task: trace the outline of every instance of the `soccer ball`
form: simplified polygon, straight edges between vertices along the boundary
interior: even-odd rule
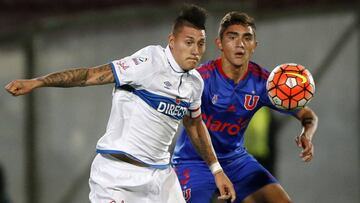
[[[278,108],[288,110],[292,110],[304,107],[307,105],[314,95],[315,91],[315,84],[312,76],[310,72],[303,66],[298,64],[290,63],[285,63],[287,64],[278,65],[270,74],[267,80],[266,86],[269,98],[272,103]]]

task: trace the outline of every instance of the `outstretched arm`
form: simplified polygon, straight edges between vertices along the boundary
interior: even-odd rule
[[[298,146],[299,147],[303,149],[301,153],[300,152],[300,157],[304,160],[302,161],[308,162],[312,160],[314,153],[314,148],[312,142],[313,137],[316,131],[318,123],[318,118],[314,112],[308,107],[306,107],[302,109],[296,114],[296,116],[299,120],[303,126],[301,134],[297,136],[295,140]]]
[[[216,185],[220,191],[220,195],[219,199],[230,199],[231,197],[231,202],[235,201],[236,195],[233,185],[223,171],[218,161],[212,145],[211,140],[206,127],[201,118],[202,117],[193,118],[195,119],[185,116],[183,120],[183,124],[191,140],[192,144],[203,159],[207,163],[211,170],[215,178]]]
[[[40,77],[32,79],[22,80],[15,80],[6,85],[5,88],[8,92],[15,96],[23,95],[29,93],[36,88],[43,87],[69,87],[82,86],[99,85],[106,84],[114,82],[114,77],[111,68],[111,64],[106,64],[100,66],[88,68],[83,68],[71,69],[59,72],[51,73],[47,75]]]

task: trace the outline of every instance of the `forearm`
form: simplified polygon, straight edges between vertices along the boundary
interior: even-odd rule
[[[213,174],[216,185],[219,190],[221,195],[218,199],[227,199],[231,198],[231,203],[236,199],[236,194],[233,186],[231,182],[224,172],[220,165],[218,161],[214,150],[211,141],[210,136],[207,129],[205,125],[200,117],[192,119],[186,117],[183,119],[183,123],[186,130],[187,131],[193,145],[197,151],[203,159],[208,165],[212,174]]]
[[[310,108],[307,107],[303,109],[298,112],[297,117],[301,123],[303,127],[303,132],[305,132],[305,134],[311,141],[315,133],[318,125],[318,118],[316,115]]]
[[[198,153],[206,163],[210,166],[214,163],[217,162],[217,158],[211,142],[211,140],[206,128],[206,127],[201,120],[199,123],[190,127],[186,127],[187,132],[190,138],[192,144]]]
[[[29,93],[35,89],[41,87],[72,87],[79,86],[100,85],[104,84],[113,83],[115,79],[114,78],[110,64],[107,64],[92,68],[82,68],[67,70],[60,72],[52,73],[38,78],[30,79],[26,79],[14,80],[7,84],[5,88],[8,92],[14,96],[24,95]]]
[[[34,79],[40,82],[38,87],[68,87],[81,86],[85,86],[86,82],[87,74],[88,76],[89,69],[85,68],[81,68],[77,69],[73,69],[60,72],[53,73]]]
[[[112,74],[110,65],[107,64],[93,68],[83,68],[71,69],[59,72],[49,74],[45,76],[34,79],[39,81],[38,87],[70,87],[81,86],[98,85],[105,84],[115,81]]]

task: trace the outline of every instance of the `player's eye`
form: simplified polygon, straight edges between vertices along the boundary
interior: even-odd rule
[[[198,46],[202,47],[205,46],[205,42],[203,41],[202,41],[198,43]]]
[[[193,43],[194,42],[190,40],[186,40],[188,41],[185,41],[185,43],[187,46],[191,46]]]
[[[231,40],[236,40],[238,36],[236,33],[228,33],[227,36],[228,39]]]
[[[251,36],[246,36],[245,39],[245,41],[252,41],[253,37]]]

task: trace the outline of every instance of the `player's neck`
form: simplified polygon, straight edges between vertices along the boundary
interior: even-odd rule
[[[238,66],[232,64],[225,60],[222,60],[222,68],[224,73],[229,79],[233,80],[236,84],[240,82],[244,77],[247,71],[248,67],[248,63],[245,64],[245,63]]]

